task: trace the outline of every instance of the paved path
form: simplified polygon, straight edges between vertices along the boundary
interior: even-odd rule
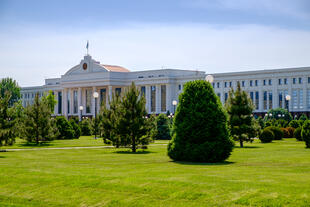
[[[39,148],[27,148],[11,149],[0,149],[0,151],[8,151],[6,152],[13,151],[31,151],[48,150],[60,150],[77,149],[91,149],[108,148],[114,148],[114,146],[83,146],[79,147],[61,147]],[[151,144],[148,146],[164,145],[168,145],[166,144]]]

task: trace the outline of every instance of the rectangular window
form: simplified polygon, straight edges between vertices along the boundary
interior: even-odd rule
[[[287,85],[287,78],[284,78],[284,84]]]
[[[250,92],[250,97],[252,101],[253,104],[254,102],[254,92]]]
[[[217,82],[217,88],[220,88],[220,82]]]
[[[161,85],[161,111],[164,112],[166,111],[166,85]]]
[[[245,87],[245,81],[242,81],[242,87]]]
[[[302,109],[303,109],[303,91],[301,88],[299,91],[299,108]]]
[[[106,89],[100,89],[100,106],[106,105],[106,100],[107,96],[106,93]]]
[[[279,93],[279,108],[280,108],[284,107],[282,106],[283,102],[283,93],[281,90]]]
[[[310,109],[310,89],[308,89],[307,92],[307,108]]]
[[[224,82],[224,86],[226,89],[227,85],[227,82]]]
[[[293,84],[296,84],[296,78],[293,78]]]
[[[297,90],[292,90],[292,100],[293,108],[296,109],[298,108],[298,97]]]
[[[264,110],[267,110],[267,91],[264,91],[264,105],[263,106]]]
[[[181,84],[179,84],[178,89],[179,87],[179,92],[181,89]]]
[[[217,93],[217,95],[220,99],[221,98],[221,94],[219,93]]]
[[[229,87],[232,87],[232,82],[229,82]]]
[[[78,112],[78,91],[74,90],[73,93],[73,113],[77,114]]]
[[[272,85],[272,80],[270,78],[268,82],[269,82],[269,85]]]
[[[145,96],[146,88],[145,86],[141,86],[141,95],[144,96]]]
[[[301,77],[297,80],[299,80],[299,84],[302,84],[302,78]]]
[[[250,85],[252,88],[253,84],[253,81],[251,79],[250,81]]]
[[[215,87],[215,83],[213,81],[212,85],[214,89]]]
[[[258,80],[255,80],[255,86],[258,86]]]
[[[269,109],[272,109],[272,92],[270,90],[269,95]]]
[[[71,99],[71,95],[70,91],[67,91],[67,112],[69,115],[70,111],[70,107]]]
[[[255,93],[255,100],[256,110],[260,109],[259,108],[259,93],[257,90]]]
[[[150,87],[151,93],[151,112],[155,112],[156,110],[156,86],[152,86]]]
[[[266,83],[266,80],[263,80],[263,84],[265,87]]]
[[[121,88],[115,88],[115,94],[118,96],[122,95],[121,94]]]
[[[308,77],[308,83],[310,83],[310,77]]]
[[[227,101],[228,97],[228,93],[225,93],[224,97],[225,95],[224,99],[225,97],[225,103]]]
[[[62,114],[62,92],[58,92],[58,114]]]
[[[91,106],[92,100],[91,102],[92,96],[92,90],[90,89],[86,89],[85,91],[86,95],[85,93],[86,107],[86,113],[91,113]]]
[[[281,85],[282,85],[282,79],[278,79],[278,84]]]

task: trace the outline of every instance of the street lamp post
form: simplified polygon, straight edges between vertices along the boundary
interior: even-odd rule
[[[98,92],[94,92],[93,95],[93,96],[95,99],[95,131],[94,129],[95,133],[95,140],[97,137],[96,138],[97,127],[97,122],[96,118],[97,110],[97,99],[99,95]]]
[[[285,100],[286,98],[287,104],[287,109],[289,113],[289,101],[291,100],[291,96],[290,95],[286,95]]]
[[[175,113],[175,108],[177,104],[177,101],[175,100],[173,100],[172,103],[174,107],[174,115]]]
[[[83,106],[82,105],[79,107],[80,111],[80,122],[82,120],[82,116]]]

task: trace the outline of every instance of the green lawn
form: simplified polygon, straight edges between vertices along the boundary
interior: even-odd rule
[[[298,142],[292,138],[267,144],[255,143],[246,145],[244,149],[236,148],[227,162],[216,164],[205,164],[172,162],[166,155],[166,145],[152,145],[147,152],[142,152],[134,154],[125,151],[113,149],[83,149],[0,152],[0,206],[84,206],[177,206],[310,206],[310,149],[305,149],[305,142]]]
[[[94,139],[94,136],[82,136],[78,139],[60,140],[55,140],[48,142],[41,143],[38,147],[35,143],[28,143],[24,140],[22,139],[16,138],[16,142],[14,145],[10,146],[4,146],[0,147],[0,149],[13,149],[11,148],[17,149],[26,148],[30,148],[37,147],[35,148],[41,147],[46,148],[65,147],[72,147],[91,146],[104,146],[103,139],[101,138]]]

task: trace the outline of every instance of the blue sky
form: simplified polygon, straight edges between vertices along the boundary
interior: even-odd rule
[[[81,1],[52,1],[0,0],[0,78],[8,76],[15,78],[22,86],[39,85],[43,84],[44,78],[57,77],[64,73],[79,62],[85,53],[86,40],[90,40],[90,53],[95,59],[104,63],[121,65],[133,71],[138,70],[165,68],[196,69],[206,71],[207,73],[250,70],[303,66],[310,66],[310,1],[304,0],[171,0],[150,1],[145,0]]]

